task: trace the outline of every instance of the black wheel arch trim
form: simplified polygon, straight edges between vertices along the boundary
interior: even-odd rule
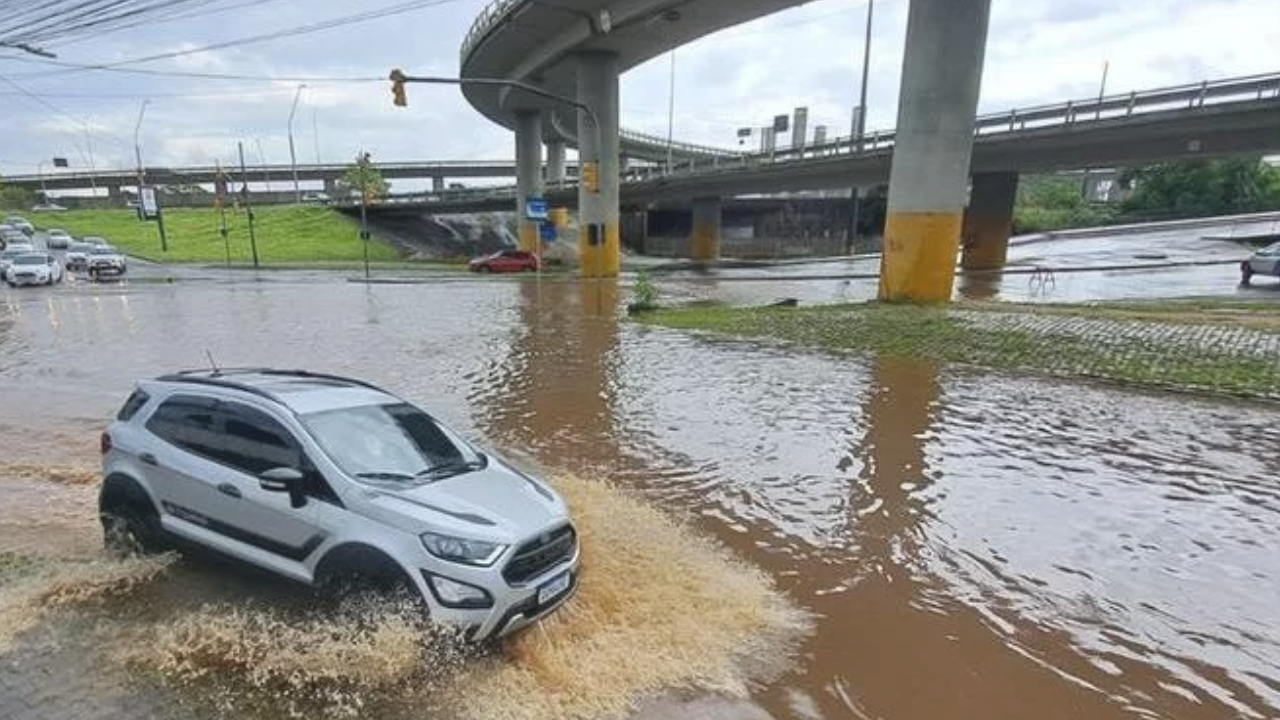
[[[361,556],[367,557],[377,557],[379,562],[383,562],[405,576],[412,583],[412,576],[407,568],[385,551],[365,543],[354,541],[348,541],[336,545],[328,549],[316,564],[316,568],[313,578],[313,584],[318,585],[328,581],[335,571],[339,570],[345,566],[353,565],[352,560]]]

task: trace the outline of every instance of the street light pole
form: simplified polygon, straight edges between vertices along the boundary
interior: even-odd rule
[[[149,103],[149,99],[145,99],[141,104],[134,135],[135,143],[136,166],[138,179],[138,198],[139,208],[141,208],[141,202],[142,188],[144,184],[144,172],[141,152],[139,135],[146,108]]]
[[[676,52],[674,48],[670,52],[669,106],[668,121],[667,152],[667,173],[670,174],[673,169],[673,157],[674,153],[673,142],[675,97],[674,94],[674,85],[676,77]]]
[[[288,136],[294,189],[295,191],[295,202],[301,204],[301,197],[298,175],[293,130],[293,123],[302,91],[307,86],[304,84],[299,84],[296,91],[288,122]]]
[[[852,153],[862,150],[862,139],[865,133],[869,74],[870,52],[873,24],[873,12],[874,0],[868,0],[866,20],[863,63],[859,96],[859,102],[853,128],[854,137],[851,146]],[[858,226],[860,219],[860,189],[855,185],[851,192],[851,212],[848,236],[848,250],[851,255],[855,249]]]

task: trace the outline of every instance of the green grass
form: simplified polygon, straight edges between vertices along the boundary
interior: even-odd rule
[[[1147,342],[1108,342],[1075,335],[1036,323],[1031,313],[1019,313],[1017,305],[992,308],[1011,314],[1010,322],[982,328],[943,307],[867,304],[800,308],[748,308],[702,307],[660,311],[641,316],[639,322],[677,329],[706,331],[745,338],[768,339],[824,351],[910,358],[1000,370],[1038,373],[1060,377],[1089,377],[1145,386],[1280,399],[1280,362],[1224,347],[1205,347],[1178,339],[1199,333],[1202,324],[1187,324],[1185,333],[1172,322],[1160,322],[1162,340]],[[1088,316],[1086,307],[1077,314]]]
[[[128,254],[164,262],[227,263],[227,250],[220,233],[219,213],[214,208],[202,209],[176,208],[164,211],[169,251],[161,253],[157,223],[139,221],[133,210],[74,210],[45,215],[37,213],[29,218],[41,228],[60,227],[76,236],[101,235]],[[364,250],[354,221],[331,209],[301,206],[276,206],[256,209],[254,223],[260,262],[267,265],[345,263],[362,262]],[[251,264],[252,258],[246,213],[228,210],[226,215],[231,262],[238,265]],[[382,262],[398,260],[398,254],[393,247],[375,240],[369,244],[369,260]]]

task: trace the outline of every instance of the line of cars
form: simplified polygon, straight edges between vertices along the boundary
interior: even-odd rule
[[[127,263],[124,257],[101,237],[87,236],[77,241],[70,233],[60,229],[49,229],[44,234],[44,250],[36,246],[36,230],[32,224],[20,216],[9,216],[0,223],[0,277],[11,287],[30,285],[52,285],[63,281],[67,271],[84,272],[93,280],[108,276],[120,277],[127,272]],[[56,249],[64,252],[61,260],[53,253]]]

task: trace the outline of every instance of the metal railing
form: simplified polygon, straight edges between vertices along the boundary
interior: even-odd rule
[[[1027,108],[982,115],[975,121],[975,137],[981,137],[1124,119],[1157,112],[1280,98],[1280,73],[1198,83]],[[676,175],[819,159],[828,157],[890,150],[894,145],[896,131],[887,130],[867,133],[861,139],[850,136],[837,138],[822,144],[760,152],[738,153],[729,158],[715,157],[701,162],[692,157],[674,165],[669,174],[665,166],[657,165],[636,168],[629,174],[640,180]]]
[[[701,155],[709,157],[733,157],[739,155],[737,151],[728,149],[674,140],[670,142],[664,138],[620,127],[619,133],[620,139],[640,144],[650,145],[663,151],[669,147],[684,155]]]
[[[490,160],[486,161],[418,161],[383,163],[378,165],[379,170],[384,172],[424,171],[424,176],[432,171],[441,171],[441,175],[448,175],[450,170],[499,169],[504,174],[515,174],[515,161]],[[132,168],[100,169],[92,172],[77,170],[27,175],[6,175],[4,181],[18,183],[38,182],[42,178],[55,181],[76,180],[128,179],[136,180],[137,170]],[[220,169],[215,166],[201,166],[176,168],[159,166],[145,168],[146,177],[155,180],[203,175],[214,176]],[[249,166],[243,174],[238,166],[223,166],[220,170],[229,178],[235,179],[245,175],[253,177],[291,173],[291,164]],[[327,164],[300,164],[296,167],[299,173],[318,173],[340,175],[350,169],[350,164]]]
[[[518,5],[527,0],[493,0],[483,9],[481,13],[473,23],[463,41],[460,52],[460,61],[464,65],[475,46],[485,37],[498,22],[502,20]]]

